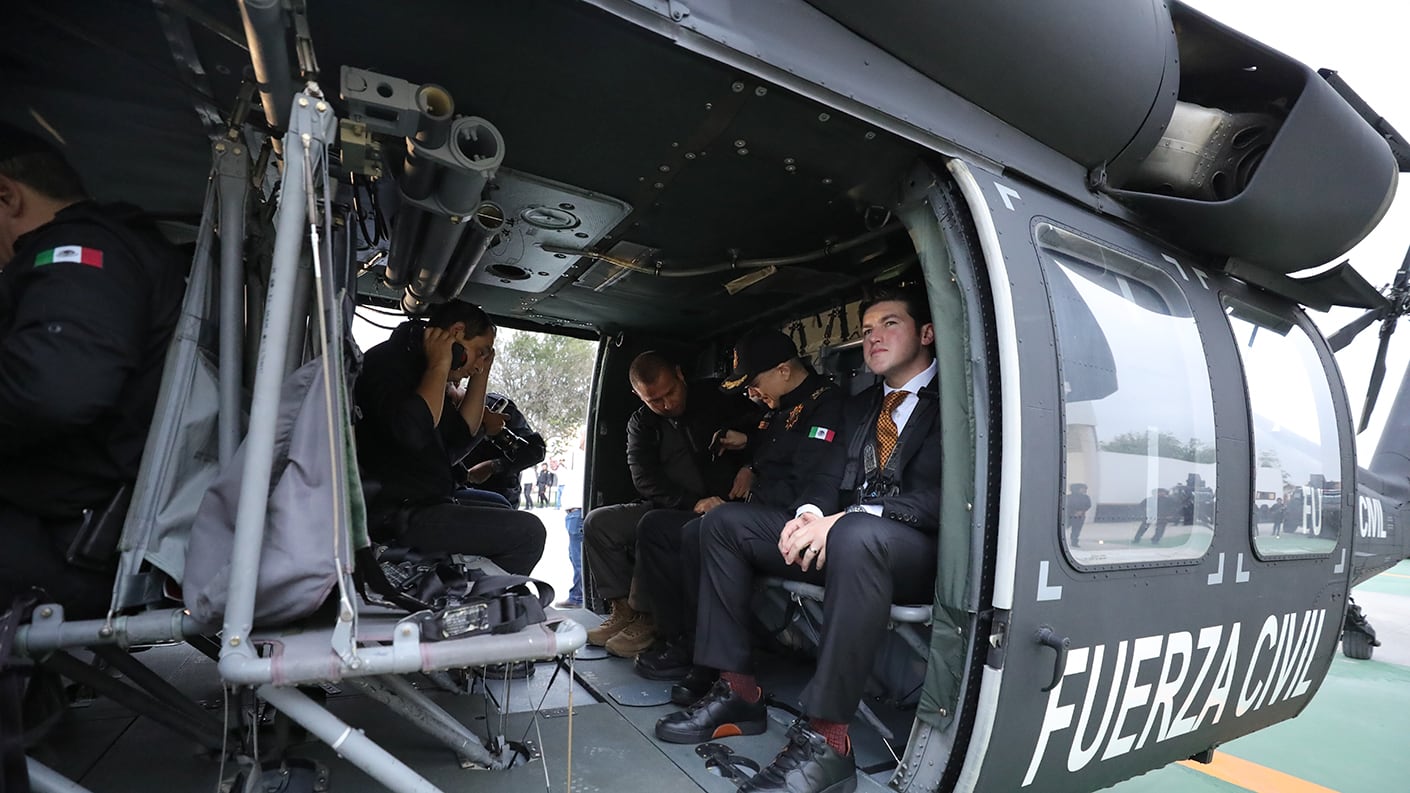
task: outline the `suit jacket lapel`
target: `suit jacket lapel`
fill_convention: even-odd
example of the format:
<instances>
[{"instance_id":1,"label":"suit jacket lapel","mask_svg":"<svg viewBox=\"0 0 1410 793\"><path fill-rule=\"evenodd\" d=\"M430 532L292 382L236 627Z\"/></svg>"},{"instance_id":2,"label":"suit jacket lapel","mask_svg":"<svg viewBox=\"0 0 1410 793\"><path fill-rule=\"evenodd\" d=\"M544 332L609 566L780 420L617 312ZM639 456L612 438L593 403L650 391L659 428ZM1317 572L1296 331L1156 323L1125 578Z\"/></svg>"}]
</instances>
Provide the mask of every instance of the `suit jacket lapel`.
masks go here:
<instances>
[{"instance_id":1,"label":"suit jacket lapel","mask_svg":"<svg viewBox=\"0 0 1410 793\"><path fill-rule=\"evenodd\" d=\"M926 435L932 431L933 423L939 419L937 375L922 390L917 404L903 429L898 447L897 471L901 471L923 444L906 440L914 434Z\"/></svg>"}]
</instances>

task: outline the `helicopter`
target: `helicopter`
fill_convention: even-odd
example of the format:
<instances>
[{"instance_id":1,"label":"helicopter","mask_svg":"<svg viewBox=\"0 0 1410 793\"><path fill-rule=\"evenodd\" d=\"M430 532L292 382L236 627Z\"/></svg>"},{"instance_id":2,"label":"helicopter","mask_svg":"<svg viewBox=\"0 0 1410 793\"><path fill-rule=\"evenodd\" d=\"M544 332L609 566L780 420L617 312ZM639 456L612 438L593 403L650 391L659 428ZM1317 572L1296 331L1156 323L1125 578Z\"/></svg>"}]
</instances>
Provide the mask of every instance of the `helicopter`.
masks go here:
<instances>
[{"instance_id":1,"label":"helicopter","mask_svg":"<svg viewBox=\"0 0 1410 793\"><path fill-rule=\"evenodd\" d=\"M13 98L2 115L59 139L96 197L129 200L165 220L172 236L200 247L212 183L238 182L243 208L214 225L241 242L227 262L245 278L230 333L244 343L221 349L222 415L254 414L313 345L312 296L325 291L300 258L324 254L282 207L307 200L333 233L328 277L356 304L416 316L447 300L474 301L504 326L597 341L584 509L636 498L621 452L635 399L625 387L636 354L665 349L696 376L724 372L733 341L760 324L787 330L816 365L853 393L873 382L860 364L858 304L877 282L924 286L933 308L946 460L934 602L893 608L895 639L878 655L876 697L858 739L863 790L1092 791L1182 759L1209 759L1217 745L1298 716L1318 691L1337 649L1370 658L1376 636L1349 589L1410 556L1410 387L1403 380L1370 466L1358 468L1352 406L1333 353L1379 321L1380 345L1361 425L1378 403L1391 335L1410 305L1410 255L1384 293L1346 264L1298 277L1344 255L1382 220L1410 158L1410 145L1333 71L1316 71L1178 2L1077 0L1016 15L1001 4L734 0L531 0L509 3L161 0L151 3L23 2L1 36ZM549 783L549 752L565 753L580 782L624 790L723 789L693 750L664 747L627 728L640 715L610 693L627 679L605 658L568 677L599 705L591 741L632 764L571 762L573 746L543 745L538 760L461 781L462 767L385 760L386 731L334 747L381 785L400 791ZM251 630L227 615L212 681L249 689L327 742L348 740L294 686L354 678L355 666L268 676L269 659L230 644ZM784 644L807 645L807 623L824 593L766 586L760 613L784 620ZM561 626L528 649L497 645L491 661L572 655L583 639ZM38 653L80 634L111 643L113 623L65 626L60 616L26 634ZM1325 338L1305 310L1364 309L1347 329ZM807 663L790 657L775 669L780 689L807 675ZM126 592L119 610L134 626L153 602ZM417 672L388 633L387 673ZM178 634L212 634L177 614Z\"/></svg>"}]
</instances>

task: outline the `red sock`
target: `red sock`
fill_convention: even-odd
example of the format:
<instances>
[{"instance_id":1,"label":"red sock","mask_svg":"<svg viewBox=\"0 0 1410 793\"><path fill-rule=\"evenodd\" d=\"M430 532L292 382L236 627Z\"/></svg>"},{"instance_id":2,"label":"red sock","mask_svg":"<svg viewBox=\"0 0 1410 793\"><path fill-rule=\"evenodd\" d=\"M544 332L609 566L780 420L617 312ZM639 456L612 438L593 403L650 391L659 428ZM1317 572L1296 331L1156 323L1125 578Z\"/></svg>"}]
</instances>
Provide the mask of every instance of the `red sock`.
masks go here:
<instances>
[{"instance_id":1,"label":"red sock","mask_svg":"<svg viewBox=\"0 0 1410 793\"><path fill-rule=\"evenodd\" d=\"M835 722L812 718L809 724L811 729L824 737L831 748L839 754L844 755L848 754L850 750L850 742L848 734L848 724L844 722Z\"/></svg>"},{"instance_id":2,"label":"red sock","mask_svg":"<svg viewBox=\"0 0 1410 793\"><path fill-rule=\"evenodd\" d=\"M721 676L730 686L734 692L750 703L758 702L762 693L753 674L746 674L730 672L722 672Z\"/></svg>"}]
</instances>

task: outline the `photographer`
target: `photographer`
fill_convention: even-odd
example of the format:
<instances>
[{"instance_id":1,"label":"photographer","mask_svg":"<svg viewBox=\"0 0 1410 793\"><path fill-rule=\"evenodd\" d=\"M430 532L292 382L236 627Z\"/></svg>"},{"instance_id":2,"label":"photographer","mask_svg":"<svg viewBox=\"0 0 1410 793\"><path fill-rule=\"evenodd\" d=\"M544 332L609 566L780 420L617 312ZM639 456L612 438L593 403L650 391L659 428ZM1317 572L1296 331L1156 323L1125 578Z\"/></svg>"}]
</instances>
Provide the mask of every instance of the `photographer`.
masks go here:
<instances>
[{"instance_id":1,"label":"photographer","mask_svg":"<svg viewBox=\"0 0 1410 793\"><path fill-rule=\"evenodd\" d=\"M453 496L458 486L450 471L471 450L483 422L487 380L494 358L495 327L480 307L458 300L434 307L426 321L414 320L400 324L387 341L368 350L354 391L361 418L356 425L359 462L368 498L368 526L373 539L423 550L483 555L511 574L529 574L542 554L546 532L538 519L527 513L458 503ZM458 404L449 397L448 385L469 377L464 396Z\"/></svg>"},{"instance_id":2,"label":"photographer","mask_svg":"<svg viewBox=\"0 0 1410 793\"><path fill-rule=\"evenodd\" d=\"M504 395L491 392L486 395L483 423L484 440L474 447L460 465L460 478L471 492L504 498L505 506L518 509L521 493L520 472L541 462L546 454L546 443L540 434L534 431L514 402ZM525 508L532 506L526 502Z\"/></svg>"}]
</instances>

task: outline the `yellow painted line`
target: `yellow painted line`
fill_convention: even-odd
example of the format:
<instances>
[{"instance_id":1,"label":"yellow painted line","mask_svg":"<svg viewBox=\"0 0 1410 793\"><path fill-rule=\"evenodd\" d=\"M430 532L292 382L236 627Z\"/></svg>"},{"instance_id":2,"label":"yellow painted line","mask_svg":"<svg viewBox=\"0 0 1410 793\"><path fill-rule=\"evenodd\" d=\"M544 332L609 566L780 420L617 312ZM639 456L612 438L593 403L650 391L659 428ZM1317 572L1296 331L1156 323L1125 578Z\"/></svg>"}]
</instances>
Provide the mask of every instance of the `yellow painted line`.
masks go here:
<instances>
[{"instance_id":1,"label":"yellow painted line","mask_svg":"<svg viewBox=\"0 0 1410 793\"><path fill-rule=\"evenodd\" d=\"M1390 573L1382 573L1382 575L1389 577L1405 579L1410 579L1410 575L1406 575Z\"/></svg>"},{"instance_id":2,"label":"yellow painted line","mask_svg":"<svg viewBox=\"0 0 1410 793\"><path fill-rule=\"evenodd\" d=\"M1188 760L1179 762L1183 766L1256 793L1339 793L1334 790L1252 762L1221 752L1214 752L1212 763L1206 764Z\"/></svg>"}]
</instances>

